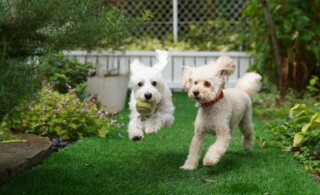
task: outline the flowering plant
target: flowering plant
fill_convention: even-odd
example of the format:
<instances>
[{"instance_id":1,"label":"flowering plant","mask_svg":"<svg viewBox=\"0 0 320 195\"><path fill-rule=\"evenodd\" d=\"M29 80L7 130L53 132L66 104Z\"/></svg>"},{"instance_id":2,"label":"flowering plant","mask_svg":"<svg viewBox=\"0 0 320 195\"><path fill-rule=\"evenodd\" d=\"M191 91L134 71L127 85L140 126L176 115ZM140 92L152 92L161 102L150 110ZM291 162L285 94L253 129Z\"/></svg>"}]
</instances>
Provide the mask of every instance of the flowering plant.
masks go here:
<instances>
[{"instance_id":1,"label":"flowering plant","mask_svg":"<svg viewBox=\"0 0 320 195\"><path fill-rule=\"evenodd\" d=\"M65 140L76 140L84 137L97 135L104 138L109 132L117 128L125 126L123 124L119 124L117 120L118 116L118 113L109 113L98 109L96 96L92 94L90 97L82 101L78 98L73 89L67 84L66 85L69 90L67 94L61 94L58 92L53 90L53 85L46 83L40 91L36 94L34 94L34 99L29 103L16 108L16 113L11 117L7 117L4 121L6 128L25 131L43 136L56 137Z\"/></svg>"}]
</instances>

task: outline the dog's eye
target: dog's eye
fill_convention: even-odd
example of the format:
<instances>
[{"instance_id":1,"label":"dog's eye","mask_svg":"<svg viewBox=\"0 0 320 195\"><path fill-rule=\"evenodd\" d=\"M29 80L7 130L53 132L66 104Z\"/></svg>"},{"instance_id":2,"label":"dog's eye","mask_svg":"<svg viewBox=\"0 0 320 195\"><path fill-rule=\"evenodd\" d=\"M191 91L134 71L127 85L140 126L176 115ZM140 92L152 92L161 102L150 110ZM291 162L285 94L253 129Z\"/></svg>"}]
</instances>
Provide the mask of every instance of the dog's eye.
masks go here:
<instances>
[{"instance_id":1,"label":"dog's eye","mask_svg":"<svg viewBox=\"0 0 320 195\"><path fill-rule=\"evenodd\" d=\"M156 86L157 84L156 80L155 82L154 80L152 83L153 86Z\"/></svg>"},{"instance_id":2,"label":"dog's eye","mask_svg":"<svg viewBox=\"0 0 320 195\"><path fill-rule=\"evenodd\" d=\"M140 87L144 86L143 85L143 82L139 82L138 85Z\"/></svg>"},{"instance_id":3,"label":"dog's eye","mask_svg":"<svg viewBox=\"0 0 320 195\"><path fill-rule=\"evenodd\" d=\"M193 83L196 85L199 83L196 81Z\"/></svg>"},{"instance_id":4,"label":"dog's eye","mask_svg":"<svg viewBox=\"0 0 320 195\"><path fill-rule=\"evenodd\" d=\"M211 88L211 83L209 81L205 81L204 84L204 86L209 88L210 86Z\"/></svg>"}]
</instances>

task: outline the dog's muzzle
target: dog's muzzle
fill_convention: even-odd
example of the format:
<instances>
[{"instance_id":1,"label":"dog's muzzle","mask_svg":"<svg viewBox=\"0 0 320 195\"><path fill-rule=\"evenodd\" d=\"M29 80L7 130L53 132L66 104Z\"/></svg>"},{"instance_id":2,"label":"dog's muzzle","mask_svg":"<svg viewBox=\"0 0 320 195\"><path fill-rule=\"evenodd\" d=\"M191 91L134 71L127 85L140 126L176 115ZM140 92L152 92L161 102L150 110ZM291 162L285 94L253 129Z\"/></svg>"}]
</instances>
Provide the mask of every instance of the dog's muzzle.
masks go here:
<instances>
[{"instance_id":1,"label":"dog's muzzle","mask_svg":"<svg viewBox=\"0 0 320 195\"><path fill-rule=\"evenodd\" d=\"M193 94L196 100L200 100L202 98L198 95L200 94L199 91L194 91Z\"/></svg>"},{"instance_id":2,"label":"dog's muzzle","mask_svg":"<svg viewBox=\"0 0 320 195\"><path fill-rule=\"evenodd\" d=\"M150 100L152 98L152 94L150 93L145 93L144 96L146 100Z\"/></svg>"}]
</instances>

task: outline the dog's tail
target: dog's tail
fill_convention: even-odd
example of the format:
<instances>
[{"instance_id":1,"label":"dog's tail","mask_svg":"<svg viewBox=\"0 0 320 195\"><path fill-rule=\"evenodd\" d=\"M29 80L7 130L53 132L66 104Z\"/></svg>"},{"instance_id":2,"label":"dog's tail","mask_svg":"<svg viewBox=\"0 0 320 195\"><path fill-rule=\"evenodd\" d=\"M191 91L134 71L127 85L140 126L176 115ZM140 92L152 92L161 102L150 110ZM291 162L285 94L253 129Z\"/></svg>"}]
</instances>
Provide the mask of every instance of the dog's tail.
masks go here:
<instances>
[{"instance_id":1,"label":"dog's tail","mask_svg":"<svg viewBox=\"0 0 320 195\"><path fill-rule=\"evenodd\" d=\"M236 84L236 88L237 88L245 92L249 95L251 99L260 91L261 87L261 80L262 78L260 74L253 72L249 72L251 73L246 73L244 76L239 79L238 80Z\"/></svg>"}]
</instances>

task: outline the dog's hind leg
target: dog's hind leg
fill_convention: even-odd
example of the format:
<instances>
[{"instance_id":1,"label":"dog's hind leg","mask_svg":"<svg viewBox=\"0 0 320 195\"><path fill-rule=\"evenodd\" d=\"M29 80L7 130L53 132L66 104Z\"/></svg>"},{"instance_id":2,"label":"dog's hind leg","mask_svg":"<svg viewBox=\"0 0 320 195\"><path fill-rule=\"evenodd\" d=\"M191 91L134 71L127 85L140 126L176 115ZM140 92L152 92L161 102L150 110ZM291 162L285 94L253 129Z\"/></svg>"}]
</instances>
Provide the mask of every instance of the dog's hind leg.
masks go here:
<instances>
[{"instance_id":1,"label":"dog's hind leg","mask_svg":"<svg viewBox=\"0 0 320 195\"><path fill-rule=\"evenodd\" d=\"M227 149L231 140L230 130L226 127L220 131L216 131L216 134L217 138L215 143L210 146L204 158L203 162L204 166L212 166L218 163L219 162L221 157L223 156Z\"/></svg>"},{"instance_id":2,"label":"dog's hind leg","mask_svg":"<svg viewBox=\"0 0 320 195\"><path fill-rule=\"evenodd\" d=\"M248 108L242 120L239 125L240 130L242 134L242 141L243 149L248 152L253 143L254 139L254 126L252 122L252 112L251 108L252 107Z\"/></svg>"}]
</instances>

